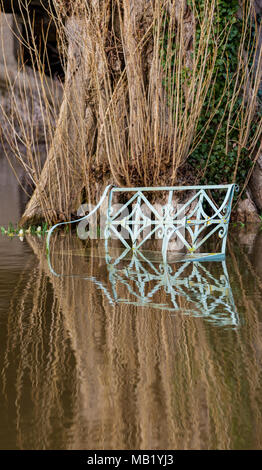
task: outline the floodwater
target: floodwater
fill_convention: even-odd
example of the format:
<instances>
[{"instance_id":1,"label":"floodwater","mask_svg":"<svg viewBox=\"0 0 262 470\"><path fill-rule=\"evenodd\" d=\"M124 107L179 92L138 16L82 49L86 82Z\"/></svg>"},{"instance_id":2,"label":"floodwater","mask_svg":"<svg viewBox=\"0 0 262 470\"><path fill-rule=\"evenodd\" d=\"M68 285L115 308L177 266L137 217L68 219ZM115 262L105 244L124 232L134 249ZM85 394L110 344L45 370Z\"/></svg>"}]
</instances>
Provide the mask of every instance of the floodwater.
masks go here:
<instances>
[{"instance_id":1,"label":"floodwater","mask_svg":"<svg viewBox=\"0 0 262 470\"><path fill-rule=\"evenodd\" d=\"M54 238L51 257L48 264L43 238L29 236L23 240L0 236L0 449L262 449L262 233L259 227L231 228L226 263L176 263L170 272L163 273L161 266L136 259L136 271L130 265L131 259L114 264L104 257L104 241L94 241L91 246L68 234ZM0 225L7 224L6 205L12 206L12 195L2 191ZM7 216L14 222L10 211Z\"/></svg>"}]
</instances>

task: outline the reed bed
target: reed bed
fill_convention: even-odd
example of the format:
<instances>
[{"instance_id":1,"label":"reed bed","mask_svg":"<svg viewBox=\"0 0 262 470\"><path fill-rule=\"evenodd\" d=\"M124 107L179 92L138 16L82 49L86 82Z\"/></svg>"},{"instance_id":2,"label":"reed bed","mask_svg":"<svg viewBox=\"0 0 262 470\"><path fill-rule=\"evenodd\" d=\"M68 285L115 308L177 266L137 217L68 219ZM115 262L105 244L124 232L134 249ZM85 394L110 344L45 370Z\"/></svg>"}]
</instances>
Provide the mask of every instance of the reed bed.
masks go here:
<instances>
[{"instance_id":1,"label":"reed bed","mask_svg":"<svg viewBox=\"0 0 262 470\"><path fill-rule=\"evenodd\" d=\"M44 32L38 40L34 39L34 17L28 3L21 5L21 15L27 30L23 36L16 32L16 37L30 53L39 110L39 117L45 138L47 157L44 164L39 151L36 127L30 118L35 115L32 108L34 91L19 85L22 107L17 106L17 92L7 72L7 80L11 95L12 108L8 113L2 108L7 124L4 130L5 138L27 174L35 191L28 204L21 222L24 225L44 219L49 223L70 218L86 198L98 198L104 185L109 182L130 186L171 185L198 181L207 173L215 140L221 126L227 118L226 153L235 145L238 150L233 172L226 177L235 182L243 148L247 150L251 161L242 190L246 187L261 149L262 122L258 94L261 85L262 53L259 40L261 27L254 12L253 1L243 1L242 22L238 51L238 64L233 78L227 75L227 57L225 52L231 26L229 22L223 30L216 27L218 0L206 0L200 12L197 0L188 3L183 0L163 0L153 2L110 0L98 1L64 2L41 2L51 22L56 25L58 45L65 71L65 81L59 85L63 92L62 104L58 106L56 87L46 76L48 59L45 49L47 38ZM199 175L187 165L188 159L203 140L210 126L214 126L213 137ZM223 91L219 101L214 100L217 76L217 59L225 63L225 77ZM223 100L224 110L218 123L214 124L214 117L218 115ZM199 124L204 112L209 116L200 130ZM20 54L19 73L27 68ZM232 142L232 132L237 129L238 138ZM256 30L255 38L251 33L251 26L255 24ZM24 113L29 117L25 124Z\"/></svg>"}]
</instances>

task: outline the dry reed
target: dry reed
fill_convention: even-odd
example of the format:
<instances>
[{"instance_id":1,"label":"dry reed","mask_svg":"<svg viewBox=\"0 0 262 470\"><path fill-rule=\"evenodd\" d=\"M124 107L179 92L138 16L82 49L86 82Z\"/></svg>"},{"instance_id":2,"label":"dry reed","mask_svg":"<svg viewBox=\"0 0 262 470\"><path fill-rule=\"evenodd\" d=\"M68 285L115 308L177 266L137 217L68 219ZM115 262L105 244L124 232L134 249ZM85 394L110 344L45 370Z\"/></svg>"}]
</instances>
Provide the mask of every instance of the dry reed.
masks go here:
<instances>
[{"instance_id":1,"label":"dry reed","mask_svg":"<svg viewBox=\"0 0 262 470\"><path fill-rule=\"evenodd\" d=\"M17 105L17 90L7 73L12 105L9 114L2 108L8 125L4 130L5 137L36 190L25 212L23 223L44 217L48 222L69 218L83 200L83 194L90 194L95 187L98 194L108 181L127 186L171 185L195 180L193 175L185 174L185 164L188 157L199 145L230 88L234 87L233 97L228 100L220 122L215 130L204 169L206 171L215 139L227 111L229 112L226 147L228 148L234 123L231 118L232 111L241 96L238 114L239 120L238 156L231 179L235 179L242 148L248 148L254 165L261 151L262 119L258 120L255 133L250 137L252 123L258 106L257 93L261 82L262 56L257 34L251 45L252 51L247 60L246 43L251 43L250 22L254 15L252 2L246 1L238 55L239 59L234 79L225 78L224 88L219 104L207 103L211 111L206 123L200 131L197 125L216 82L216 60L223 51L228 40L230 25L222 32L214 27L218 0L206 0L202 16L198 16L195 1L190 9L184 1L130 2L94 1L75 3L69 17L65 16L66 2L57 2L51 7L51 2L43 2L51 20L56 26L62 62L66 64L66 78L63 87L63 100L58 115L56 87L44 74L43 57L34 36L34 23L27 4L21 8L21 15L27 27L26 35L16 37L31 54L41 124L45 138L47 158L44 168L37 142L38 136L30 116L35 116L32 107L34 91L22 81L18 88L23 107ZM45 49L46 39L43 33L41 50ZM25 64L21 61L18 69L24 72ZM197 27L200 32L198 43L196 37ZM252 170L247 173L247 183Z\"/></svg>"}]
</instances>

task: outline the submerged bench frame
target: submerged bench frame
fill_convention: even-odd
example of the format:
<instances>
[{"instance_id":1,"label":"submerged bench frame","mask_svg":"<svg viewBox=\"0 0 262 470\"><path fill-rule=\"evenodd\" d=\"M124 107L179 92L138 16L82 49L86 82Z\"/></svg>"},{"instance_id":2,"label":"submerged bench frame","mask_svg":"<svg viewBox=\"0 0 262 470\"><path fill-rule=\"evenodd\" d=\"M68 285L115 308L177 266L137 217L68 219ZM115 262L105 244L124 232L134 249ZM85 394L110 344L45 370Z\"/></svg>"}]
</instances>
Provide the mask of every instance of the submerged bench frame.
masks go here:
<instances>
[{"instance_id":1,"label":"submerged bench frame","mask_svg":"<svg viewBox=\"0 0 262 470\"><path fill-rule=\"evenodd\" d=\"M119 239L126 249L139 250L148 239L155 235L162 240L162 252L163 262L167 264L167 255L169 242L175 234L187 249L187 258L191 260L221 259L225 257L228 229L234 192L238 187L234 184L222 185L190 186L165 187L119 188L111 185L107 186L97 206L87 215L77 220L59 223L54 226L49 230L47 238L47 250L49 254L49 245L52 232L59 226L76 223L91 218L102 205L109 194L106 225L104 234L107 252L108 248L108 241L112 234ZM197 253L197 250L216 232L222 241L221 251L217 253ZM145 193L158 192L168 192L168 200L160 212L150 203ZM130 198L117 212L113 213L112 199L115 193L134 193ZM174 192L194 191L194 195L176 210L172 203ZM221 205L218 208L206 192L213 190L224 190L226 194ZM117 230L117 226L121 226L130 234L131 246L123 236ZM144 203L154 216L153 220L144 213L140 207ZM204 209L204 202L209 205L213 213L209 216ZM181 231L187 231L190 241L188 241ZM201 237L208 226L211 226L208 233ZM147 229L148 234L141 239L143 233ZM184 215L186 209L190 211L188 215ZM131 211L124 215L130 207Z\"/></svg>"}]
</instances>

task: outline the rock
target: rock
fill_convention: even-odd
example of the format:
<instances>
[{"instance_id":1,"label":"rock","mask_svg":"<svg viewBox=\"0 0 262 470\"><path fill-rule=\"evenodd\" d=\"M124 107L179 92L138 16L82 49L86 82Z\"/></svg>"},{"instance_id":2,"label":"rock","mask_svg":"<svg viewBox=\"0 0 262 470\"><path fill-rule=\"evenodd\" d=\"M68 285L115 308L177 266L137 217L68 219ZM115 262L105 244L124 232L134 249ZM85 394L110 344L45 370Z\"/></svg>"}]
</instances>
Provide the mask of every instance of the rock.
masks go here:
<instances>
[{"instance_id":1,"label":"rock","mask_svg":"<svg viewBox=\"0 0 262 470\"><path fill-rule=\"evenodd\" d=\"M256 13L260 14L262 11L262 0L255 0L254 3L254 5Z\"/></svg>"},{"instance_id":2,"label":"rock","mask_svg":"<svg viewBox=\"0 0 262 470\"><path fill-rule=\"evenodd\" d=\"M248 253L253 253L254 249L254 245L257 237L260 232L260 227L256 224L252 224L251 227L246 228L242 230L238 230L237 235L238 233L238 240L240 244L240 245L244 245L246 248Z\"/></svg>"},{"instance_id":3,"label":"rock","mask_svg":"<svg viewBox=\"0 0 262 470\"><path fill-rule=\"evenodd\" d=\"M247 193L247 198L239 202L237 209L238 220L244 223L259 223L261 222L257 209L248 192Z\"/></svg>"},{"instance_id":4,"label":"rock","mask_svg":"<svg viewBox=\"0 0 262 470\"><path fill-rule=\"evenodd\" d=\"M262 212L262 154L261 154L258 159L254 168L250 181L249 186L252 196L252 198L256 205L258 209L258 210Z\"/></svg>"},{"instance_id":5,"label":"rock","mask_svg":"<svg viewBox=\"0 0 262 470\"><path fill-rule=\"evenodd\" d=\"M20 63L18 64L16 56L16 39L12 32L17 26L11 14L5 14L0 12L0 39L5 47L0 47L0 131L2 139L0 143L0 152L1 150L1 143L4 142L9 150L24 156L28 155L29 147L29 142L33 142L29 150L33 152L38 148L38 144L43 146L44 154L41 148L41 160L45 159L48 130L55 129L55 118L58 114L63 94L63 88L58 81L46 76L42 77L40 73L27 66L22 67ZM21 145L22 142L26 142L26 146Z\"/></svg>"}]
</instances>

